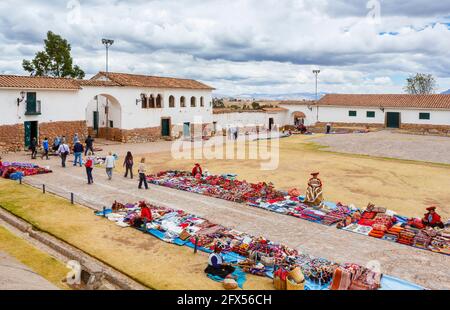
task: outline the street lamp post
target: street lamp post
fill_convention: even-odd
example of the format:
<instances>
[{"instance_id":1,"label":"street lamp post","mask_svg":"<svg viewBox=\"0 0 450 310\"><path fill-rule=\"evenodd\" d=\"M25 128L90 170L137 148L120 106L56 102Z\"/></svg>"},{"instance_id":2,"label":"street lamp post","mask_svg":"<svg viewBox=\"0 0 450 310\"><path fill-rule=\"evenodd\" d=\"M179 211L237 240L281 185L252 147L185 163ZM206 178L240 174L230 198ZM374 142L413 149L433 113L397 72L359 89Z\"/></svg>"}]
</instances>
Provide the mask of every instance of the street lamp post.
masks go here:
<instances>
[{"instance_id":1,"label":"street lamp post","mask_svg":"<svg viewBox=\"0 0 450 310\"><path fill-rule=\"evenodd\" d=\"M102 43L105 45L106 49L106 73L108 73L108 69L109 53L109 47L114 44L114 40L108 39L102 39Z\"/></svg>"},{"instance_id":2,"label":"street lamp post","mask_svg":"<svg viewBox=\"0 0 450 310\"><path fill-rule=\"evenodd\" d=\"M316 110L317 114L316 119L317 117L317 123L319 120L319 106L317 105L318 97L318 76L321 71L317 69L315 69L314 71L313 69L313 74L315 74L315 92Z\"/></svg>"},{"instance_id":3,"label":"street lamp post","mask_svg":"<svg viewBox=\"0 0 450 310\"><path fill-rule=\"evenodd\" d=\"M104 44L106 49L106 75L108 79L109 66L108 68L109 62L109 47L113 45L114 44L114 40L108 39L102 39L102 44ZM106 105L105 109L106 119L106 137L108 140L109 126L109 101L107 97L106 98Z\"/></svg>"},{"instance_id":4,"label":"street lamp post","mask_svg":"<svg viewBox=\"0 0 450 310\"><path fill-rule=\"evenodd\" d=\"M321 71L319 70L313 70L313 72L315 75L315 91L316 103L318 99L318 76Z\"/></svg>"}]
</instances>

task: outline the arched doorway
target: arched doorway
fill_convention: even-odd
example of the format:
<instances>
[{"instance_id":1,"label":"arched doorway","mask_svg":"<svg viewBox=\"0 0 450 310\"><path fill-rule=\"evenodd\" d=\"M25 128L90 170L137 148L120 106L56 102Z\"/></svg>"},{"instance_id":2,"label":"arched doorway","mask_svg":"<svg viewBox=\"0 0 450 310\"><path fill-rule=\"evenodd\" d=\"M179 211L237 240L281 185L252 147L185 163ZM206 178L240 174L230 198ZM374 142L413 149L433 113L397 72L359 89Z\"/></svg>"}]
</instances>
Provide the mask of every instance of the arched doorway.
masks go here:
<instances>
[{"instance_id":1,"label":"arched doorway","mask_svg":"<svg viewBox=\"0 0 450 310\"><path fill-rule=\"evenodd\" d=\"M118 100L113 96L106 94L98 94L89 103L86 109L86 117L89 134L94 137L108 139L106 140L121 141L122 139L121 131L122 125L122 109Z\"/></svg>"},{"instance_id":2,"label":"arched doorway","mask_svg":"<svg viewBox=\"0 0 450 310\"><path fill-rule=\"evenodd\" d=\"M304 113L299 111L300 112L295 112L291 115L293 115L294 122L294 126L304 125L305 123L306 115Z\"/></svg>"}]
</instances>

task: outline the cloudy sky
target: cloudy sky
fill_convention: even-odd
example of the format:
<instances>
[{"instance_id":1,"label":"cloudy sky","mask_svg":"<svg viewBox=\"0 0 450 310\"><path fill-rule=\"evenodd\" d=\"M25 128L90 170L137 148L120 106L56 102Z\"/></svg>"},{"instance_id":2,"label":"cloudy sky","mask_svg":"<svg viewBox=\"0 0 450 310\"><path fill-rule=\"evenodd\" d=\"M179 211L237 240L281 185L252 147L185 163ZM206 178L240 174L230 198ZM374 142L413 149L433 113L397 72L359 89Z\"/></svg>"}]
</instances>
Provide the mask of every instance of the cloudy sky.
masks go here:
<instances>
[{"instance_id":1,"label":"cloudy sky","mask_svg":"<svg viewBox=\"0 0 450 310\"><path fill-rule=\"evenodd\" d=\"M431 1L426 0L206 0L69 0L0 0L0 74L24 74L21 65L22 59L31 59L41 48L46 32L52 30L70 41L75 62L85 70L88 77L105 68L104 51L100 38L105 37L115 40L110 56L110 71L127 72L198 79L217 88L217 93L229 95L248 93L262 93L269 94L314 92L314 77L311 71L316 68L321 69L319 90L323 92L356 93L398 93L403 91L404 81L408 75L418 72L435 74L440 92L450 88L450 0Z\"/></svg>"}]
</instances>

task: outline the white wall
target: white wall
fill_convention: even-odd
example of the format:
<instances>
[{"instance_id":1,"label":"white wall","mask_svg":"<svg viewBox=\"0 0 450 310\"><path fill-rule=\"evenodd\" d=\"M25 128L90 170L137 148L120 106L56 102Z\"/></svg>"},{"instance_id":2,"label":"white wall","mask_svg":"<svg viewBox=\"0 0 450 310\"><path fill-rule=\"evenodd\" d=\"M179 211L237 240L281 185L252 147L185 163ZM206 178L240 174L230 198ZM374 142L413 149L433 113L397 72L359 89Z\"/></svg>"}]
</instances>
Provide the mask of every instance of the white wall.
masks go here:
<instances>
[{"instance_id":1,"label":"white wall","mask_svg":"<svg viewBox=\"0 0 450 310\"><path fill-rule=\"evenodd\" d=\"M322 107L317 108L319 109L319 122L358 123L385 124L386 114L388 112L399 112L401 115L401 124L415 124L438 125L450 125L450 111L417 109L398 109L386 108L384 112L378 108L344 107ZM430 120L419 120L419 114L420 112L430 113ZM375 111L375 118L367 118L367 111ZM357 111L357 117L349 117L349 111Z\"/></svg>"},{"instance_id":2,"label":"white wall","mask_svg":"<svg viewBox=\"0 0 450 310\"><path fill-rule=\"evenodd\" d=\"M398 110L386 109L386 112L401 112L401 123L408 124L415 124L436 125L450 125L450 111L430 110ZM419 120L419 113L430 113L430 120Z\"/></svg>"},{"instance_id":3,"label":"white wall","mask_svg":"<svg viewBox=\"0 0 450 310\"><path fill-rule=\"evenodd\" d=\"M186 122L195 123L203 122L204 123L212 123L212 109L211 105L212 99L210 90L172 89L158 89L122 87L85 87L80 93L80 102L84 103L86 108L87 104L93 105L92 101L95 96L106 94L114 98L119 102L121 109L121 129L130 129L156 127L161 126L161 117L170 117L173 125L181 125ZM142 103L136 104L136 99L140 99L141 93L156 95L160 93L163 97L162 108L156 108L142 109ZM172 94L175 98L175 108L169 108L169 98ZM190 98L193 96L197 97L197 107L190 107ZM186 99L186 107L181 108L179 100L183 95ZM204 96L204 107L200 107L200 98ZM84 112L89 114L89 118L92 118L91 108Z\"/></svg>"},{"instance_id":4,"label":"white wall","mask_svg":"<svg viewBox=\"0 0 450 310\"><path fill-rule=\"evenodd\" d=\"M50 122L63 121L77 121L85 119L85 114L84 107L80 106L78 99L79 92L75 90L66 91L58 90L43 90L11 89L0 89L0 106L2 112L0 118L0 125L6 125L19 124L28 121ZM26 104L25 100L17 106L17 100L20 96L21 91L36 92L38 101L41 101L41 107L42 115L25 116L26 108Z\"/></svg>"},{"instance_id":5,"label":"white wall","mask_svg":"<svg viewBox=\"0 0 450 310\"><path fill-rule=\"evenodd\" d=\"M272 118L274 119L274 124L280 126L285 125L286 113L285 111L281 112L273 112L269 113L263 112L238 112L215 114L213 116L213 120L216 124L222 128L226 128L229 126L254 127L259 126L263 128L269 128L269 119Z\"/></svg>"},{"instance_id":6,"label":"white wall","mask_svg":"<svg viewBox=\"0 0 450 310\"><path fill-rule=\"evenodd\" d=\"M363 108L341 107L330 107L318 107L319 115L319 122L356 123L362 123L385 124L385 114L378 108ZM375 112L375 118L367 118L367 111L371 111ZM357 111L357 117L349 117L349 111Z\"/></svg>"}]
</instances>

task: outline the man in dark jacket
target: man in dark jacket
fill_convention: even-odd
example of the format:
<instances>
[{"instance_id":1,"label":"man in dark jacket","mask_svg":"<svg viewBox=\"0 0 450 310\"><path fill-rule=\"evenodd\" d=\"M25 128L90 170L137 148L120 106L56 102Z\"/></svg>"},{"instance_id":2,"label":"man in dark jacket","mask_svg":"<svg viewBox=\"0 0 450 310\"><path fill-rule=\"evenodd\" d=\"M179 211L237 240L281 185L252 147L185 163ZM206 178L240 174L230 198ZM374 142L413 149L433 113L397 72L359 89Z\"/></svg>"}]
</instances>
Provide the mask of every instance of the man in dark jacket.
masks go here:
<instances>
[{"instance_id":1,"label":"man in dark jacket","mask_svg":"<svg viewBox=\"0 0 450 310\"><path fill-rule=\"evenodd\" d=\"M85 157L87 154L89 150L93 156L94 154L94 149L93 147L94 139L89 135L85 141L86 146L85 153Z\"/></svg>"},{"instance_id":2,"label":"man in dark jacket","mask_svg":"<svg viewBox=\"0 0 450 310\"><path fill-rule=\"evenodd\" d=\"M82 159L82 155L84 150L83 146L80 142L79 139L75 144L73 148L74 156L75 156L74 161L73 167L74 166L76 166L78 162L81 168L83 164Z\"/></svg>"}]
</instances>

